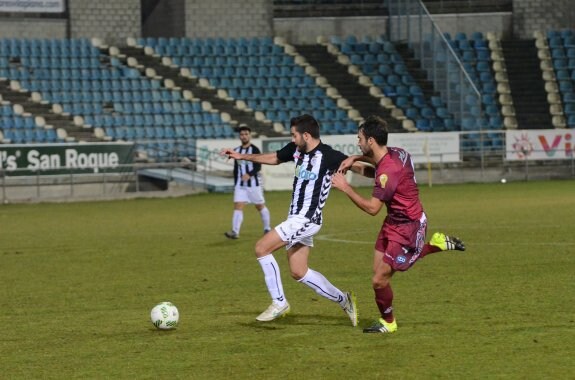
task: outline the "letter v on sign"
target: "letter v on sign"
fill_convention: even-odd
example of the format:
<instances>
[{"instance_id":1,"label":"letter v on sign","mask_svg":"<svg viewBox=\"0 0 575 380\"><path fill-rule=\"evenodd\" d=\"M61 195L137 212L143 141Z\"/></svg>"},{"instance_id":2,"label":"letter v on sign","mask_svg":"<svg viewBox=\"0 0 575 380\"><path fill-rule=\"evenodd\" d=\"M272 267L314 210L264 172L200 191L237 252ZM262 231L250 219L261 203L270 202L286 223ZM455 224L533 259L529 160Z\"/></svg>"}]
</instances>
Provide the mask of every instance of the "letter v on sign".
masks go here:
<instances>
[{"instance_id":1,"label":"letter v on sign","mask_svg":"<svg viewBox=\"0 0 575 380\"><path fill-rule=\"evenodd\" d=\"M550 148L544 135L539 135L538 138L545 152L548 157L552 157L554 156L558 146L559 146L561 139L562 135L557 135L554 139L552 144Z\"/></svg>"}]
</instances>

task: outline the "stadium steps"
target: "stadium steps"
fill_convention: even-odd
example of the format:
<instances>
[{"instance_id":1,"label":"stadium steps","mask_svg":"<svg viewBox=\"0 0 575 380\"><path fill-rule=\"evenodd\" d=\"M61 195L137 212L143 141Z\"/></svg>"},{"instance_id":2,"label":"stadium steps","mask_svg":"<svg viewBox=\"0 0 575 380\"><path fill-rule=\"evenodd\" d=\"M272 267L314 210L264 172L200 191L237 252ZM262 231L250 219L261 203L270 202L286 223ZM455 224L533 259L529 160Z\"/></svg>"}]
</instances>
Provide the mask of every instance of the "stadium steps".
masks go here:
<instances>
[{"instance_id":1,"label":"stadium steps","mask_svg":"<svg viewBox=\"0 0 575 380\"><path fill-rule=\"evenodd\" d=\"M66 132L68 137L72 138L76 141L91 142L97 142L101 141L94 134L92 129L80 127L74 124L73 116L65 114L55 114L52 108L52 104L37 103L31 100L32 95L29 91L23 90L16 91L10 88L9 81L0 81L0 94L3 99L12 103L21 105L26 113L30 113L33 117L42 116L45 120L47 125L52 125L54 129L63 128Z\"/></svg>"},{"instance_id":2,"label":"stadium steps","mask_svg":"<svg viewBox=\"0 0 575 380\"><path fill-rule=\"evenodd\" d=\"M396 50L402 58L406 66L409 73L423 92L425 98L429 100L433 96L440 96L435 91L433 83L428 80L426 71L421 68L421 61L415 57L413 50L405 43L395 43Z\"/></svg>"},{"instance_id":3,"label":"stadium steps","mask_svg":"<svg viewBox=\"0 0 575 380\"><path fill-rule=\"evenodd\" d=\"M329 53L326 47L315 44L313 45L295 45L296 50L313 66L317 69L320 74L325 77L332 86L336 88L343 97L348 100L349 104L358 111L363 118L373 115L378 115L386 120L390 131L397 132L405 132L401 125L399 120L393 118L388 110L379 104L379 100L371 95L368 88L358 83L357 78L348 72L348 67L338 62L335 56Z\"/></svg>"},{"instance_id":4,"label":"stadium steps","mask_svg":"<svg viewBox=\"0 0 575 380\"><path fill-rule=\"evenodd\" d=\"M537 49L534 40L505 40L501 42L505 61L511 94L516 113L518 128L523 129L544 129L553 128L552 120L546 95L545 86L540 67L540 61L537 54Z\"/></svg>"},{"instance_id":5,"label":"stadium steps","mask_svg":"<svg viewBox=\"0 0 575 380\"><path fill-rule=\"evenodd\" d=\"M119 58L126 64L129 57L134 57L143 68L137 68L145 74L145 68L153 68L158 75L165 79L171 79L177 87L183 90L188 90L192 92L195 97L203 101L208 101L216 111L228 113L231 116L232 124L240 125L244 124L249 126L255 134L270 136L278 136L282 135L274 131L271 123L265 123L255 119L255 115L253 111L242 111L236 108L235 101L219 98L217 95L217 89L204 88L199 85L198 79L180 76L180 67L171 67L163 65L161 58L144 54L144 49L137 47L126 46L119 49L124 57ZM108 50L102 50L102 54L108 54Z\"/></svg>"}]
</instances>

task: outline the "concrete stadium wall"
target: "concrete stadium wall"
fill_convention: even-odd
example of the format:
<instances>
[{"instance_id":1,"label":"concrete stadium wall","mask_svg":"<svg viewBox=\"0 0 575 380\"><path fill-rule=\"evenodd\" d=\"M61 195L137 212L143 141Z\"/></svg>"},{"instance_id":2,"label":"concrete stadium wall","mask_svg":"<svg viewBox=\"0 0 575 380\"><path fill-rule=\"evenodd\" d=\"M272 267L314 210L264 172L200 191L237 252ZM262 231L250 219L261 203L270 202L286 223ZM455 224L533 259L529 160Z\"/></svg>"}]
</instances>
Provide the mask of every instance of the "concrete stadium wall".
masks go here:
<instances>
[{"instance_id":1,"label":"concrete stadium wall","mask_svg":"<svg viewBox=\"0 0 575 380\"><path fill-rule=\"evenodd\" d=\"M100 0L96 1L92 0L69 0L68 3L70 18L70 37L75 38L86 38L97 37L101 38L109 44L124 44L126 37L141 37L141 9L139 0Z\"/></svg>"},{"instance_id":2,"label":"concrete stadium wall","mask_svg":"<svg viewBox=\"0 0 575 380\"><path fill-rule=\"evenodd\" d=\"M326 17L282 18L278 18L274 20L274 29L275 35L282 36L288 41L295 44L312 44L316 42L316 38L320 35L327 36L337 36L344 37L350 35L354 35L358 37L371 36L376 36L385 33L387 25L387 17L373 16L375 17L347 17L343 18L331 17Z\"/></svg>"},{"instance_id":3,"label":"concrete stadium wall","mask_svg":"<svg viewBox=\"0 0 575 380\"><path fill-rule=\"evenodd\" d=\"M464 14L432 15L432 17L442 31L450 33L453 37L457 32L464 32L469 36L471 33L479 31L484 33L489 32L494 32L501 37L506 39L512 37L513 31L513 17L511 12L501 12L499 13L486 13Z\"/></svg>"},{"instance_id":4,"label":"concrete stadium wall","mask_svg":"<svg viewBox=\"0 0 575 380\"><path fill-rule=\"evenodd\" d=\"M186 36L191 38L220 37L228 38L247 37L261 37L273 35L273 5L271 0L245 0L241 1L213 0L208 1L202 0L186 0Z\"/></svg>"},{"instance_id":5,"label":"concrete stadium wall","mask_svg":"<svg viewBox=\"0 0 575 380\"><path fill-rule=\"evenodd\" d=\"M0 21L0 38L66 38L67 34L67 20L63 19L51 19L25 18L19 19L5 18Z\"/></svg>"},{"instance_id":6,"label":"concrete stadium wall","mask_svg":"<svg viewBox=\"0 0 575 380\"><path fill-rule=\"evenodd\" d=\"M350 35L361 37L366 36L377 36L386 33L388 18L379 16L372 17L355 17L337 18L333 17L303 18L279 18L274 20L274 34L284 37L293 44L314 44L318 35L344 37ZM458 32L463 32L470 34L475 31L488 32L494 32L506 38L511 37L513 30L513 23L512 14L507 12L499 13L477 14L458 14L432 15L433 19L443 32L448 32L453 35ZM418 17L413 16L412 26L418 21Z\"/></svg>"},{"instance_id":7,"label":"concrete stadium wall","mask_svg":"<svg viewBox=\"0 0 575 380\"><path fill-rule=\"evenodd\" d=\"M575 24L575 3L571 0L556 0L552 1L540 0L513 0L514 28L514 33L517 38L533 38L533 32L537 30L545 32L549 30L556 30L568 28L573 28Z\"/></svg>"},{"instance_id":8,"label":"concrete stadium wall","mask_svg":"<svg viewBox=\"0 0 575 380\"><path fill-rule=\"evenodd\" d=\"M217 0L161 0L148 18L146 25L141 25L141 0L67 0L70 20L59 19L3 17L0 23L0 38L80 38L101 37L108 43L123 44L127 36L140 37L144 29L145 35L156 36L220 37L250 37L280 35L294 43L313 43L318 35L356 36L377 35L384 32L388 20L384 17L355 17L337 18L329 17L307 18L273 18L273 0L249 0L239 1ZM490 31L495 32L504 38L532 38L533 31L572 28L575 23L575 2L571 0L513 0L513 13L459 14L433 14L433 18L444 32L455 33L459 32Z\"/></svg>"}]
</instances>

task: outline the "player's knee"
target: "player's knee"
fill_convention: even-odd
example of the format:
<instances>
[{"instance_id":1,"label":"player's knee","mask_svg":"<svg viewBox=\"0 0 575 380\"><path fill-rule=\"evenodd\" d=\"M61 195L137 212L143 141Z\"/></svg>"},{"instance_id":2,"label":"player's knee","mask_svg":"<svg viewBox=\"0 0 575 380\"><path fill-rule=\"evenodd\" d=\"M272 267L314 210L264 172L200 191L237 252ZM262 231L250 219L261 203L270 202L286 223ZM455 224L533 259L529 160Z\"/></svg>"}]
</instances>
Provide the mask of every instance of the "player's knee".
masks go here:
<instances>
[{"instance_id":1,"label":"player's knee","mask_svg":"<svg viewBox=\"0 0 575 380\"><path fill-rule=\"evenodd\" d=\"M266 252L264 245L259 242L255 244L255 254L257 258L263 257L264 256L270 253L271 252Z\"/></svg>"},{"instance_id":2,"label":"player's knee","mask_svg":"<svg viewBox=\"0 0 575 380\"><path fill-rule=\"evenodd\" d=\"M385 288L389 283L389 279L388 277L378 276L374 276L372 279L372 285L374 289L378 289Z\"/></svg>"},{"instance_id":3,"label":"player's knee","mask_svg":"<svg viewBox=\"0 0 575 380\"><path fill-rule=\"evenodd\" d=\"M290 273L292 278L297 281L301 280L304 277L307 272L307 268L304 270L297 269L293 268L290 268Z\"/></svg>"},{"instance_id":4,"label":"player's knee","mask_svg":"<svg viewBox=\"0 0 575 380\"><path fill-rule=\"evenodd\" d=\"M255 247L255 254L257 258L260 258L269 254L272 252L270 249L269 245L264 242L264 239L260 239L256 244Z\"/></svg>"}]
</instances>

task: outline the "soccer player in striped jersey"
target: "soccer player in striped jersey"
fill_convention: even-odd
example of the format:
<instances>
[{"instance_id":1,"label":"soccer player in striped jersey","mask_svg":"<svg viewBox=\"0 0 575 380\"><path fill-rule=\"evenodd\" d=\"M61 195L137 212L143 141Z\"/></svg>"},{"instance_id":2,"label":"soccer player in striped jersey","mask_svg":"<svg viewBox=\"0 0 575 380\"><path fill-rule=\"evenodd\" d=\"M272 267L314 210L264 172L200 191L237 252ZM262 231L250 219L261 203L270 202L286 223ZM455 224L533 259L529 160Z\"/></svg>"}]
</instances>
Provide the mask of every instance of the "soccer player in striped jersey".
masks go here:
<instances>
[{"instance_id":1,"label":"soccer player in striped jersey","mask_svg":"<svg viewBox=\"0 0 575 380\"><path fill-rule=\"evenodd\" d=\"M432 253L450 250L464 251L465 247L462 241L457 238L440 233L435 233L429 242L425 243L427 224L426 216L419 198L412 159L409 153L401 148L387 147L388 132L385 120L372 116L359 126L358 135L358 145L363 155L350 157L343 162L337 174L332 177L333 186L346 194L355 205L370 215L376 215L386 205L387 214L375 244L372 285L375 293L375 300L381 316L373 325L364 329L364 333L392 333L398 330L392 307L393 295L390 283L392 277L396 271L406 271L418 260ZM376 170L374 187L371 198L367 199L358 194L347 182L343 173L359 160L372 163Z\"/></svg>"},{"instance_id":2,"label":"soccer player in striped jersey","mask_svg":"<svg viewBox=\"0 0 575 380\"><path fill-rule=\"evenodd\" d=\"M231 149L223 149L222 153L233 159L250 161L255 163L273 165L293 161L295 165L292 198L287 219L261 238L256 244L255 253L263 272L266 285L272 300L271 305L255 319L259 321L271 321L287 314L291 309L284 293L278 264L272 253L282 247L286 247L288 260L292 278L309 287L319 295L339 304L349 317L353 326L357 325L357 310L353 293L340 291L320 273L308 267L308 258L314 237L322 226L322 210L326 203L330 191L332 176L347 156L320 141L320 128L318 123L311 115L301 115L290 120L292 141L281 149L275 152L260 154L243 154ZM365 165L356 162L352 169L365 175L371 174L361 172Z\"/></svg>"},{"instance_id":3,"label":"soccer player in striped jersey","mask_svg":"<svg viewBox=\"0 0 575 380\"><path fill-rule=\"evenodd\" d=\"M259 212L261 217L264 233L270 232L270 212L266 206L263 192L262 181L260 174L261 168L261 164L243 160L234 160L234 210L232 220L232 230L224 233L227 238L232 239L238 239L243 219L243 209L247 203L252 203ZM247 126L242 126L238 129L241 145L233 150L242 154L260 154L259 148L251 143L251 129Z\"/></svg>"}]
</instances>

